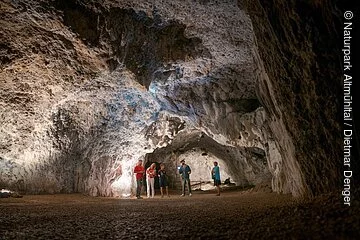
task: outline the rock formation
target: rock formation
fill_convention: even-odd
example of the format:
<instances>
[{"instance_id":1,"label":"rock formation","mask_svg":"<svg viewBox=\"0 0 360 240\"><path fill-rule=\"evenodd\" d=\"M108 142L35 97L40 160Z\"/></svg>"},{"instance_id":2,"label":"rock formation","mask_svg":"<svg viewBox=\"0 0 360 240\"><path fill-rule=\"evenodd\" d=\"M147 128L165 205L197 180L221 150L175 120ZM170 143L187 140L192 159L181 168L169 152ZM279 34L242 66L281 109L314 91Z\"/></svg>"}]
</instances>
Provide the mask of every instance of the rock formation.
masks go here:
<instances>
[{"instance_id":1,"label":"rock formation","mask_svg":"<svg viewBox=\"0 0 360 240\"><path fill-rule=\"evenodd\" d=\"M330 191L339 186L342 180L342 96L342 78L340 34L342 28L341 13L336 7L333 1L311 2L295 1L270 1L265 3L244 0L239 2L240 6L246 7L252 20L257 41L259 57L263 60L265 71L269 77L260 78L259 87L259 94L262 104L267 111L272 131L276 140L285 151L281 151L287 169L285 173L292 169L298 169L300 175L296 176L297 181L291 183L292 193L296 192L300 195L313 195Z\"/></svg>"},{"instance_id":2,"label":"rock formation","mask_svg":"<svg viewBox=\"0 0 360 240\"><path fill-rule=\"evenodd\" d=\"M310 5L292 6L293 2L282 1L279 5L268 5L250 1L114 1L69 0L13 1L1 1L1 18L0 127L0 185L27 193L83 192L96 196L128 196L133 191L134 181L132 170L139 157L148 161L165 162L176 182L176 167L180 158L184 158L194 169L193 180L210 180L209 171L213 160L218 159L225 178L229 176L238 185L270 184L273 190L299 196L315 194L331 190L339 174L336 161L341 153L340 130L338 115L340 104L336 96L341 92L340 80L336 77L339 72L339 60L334 53L325 56L320 47L332 48L334 43L329 41L329 46L317 45L316 37L326 38L331 32L314 32L305 35L314 20L337 24L332 18L332 7L322 8ZM304 6L318 11L317 18L300 18L298 10ZM289 9L288 14L279 14L279 18L266 17L284 8ZM333 106L323 109L325 101L335 102ZM274 23L266 19L278 19ZM333 71L321 71L324 67Z\"/></svg>"}]
</instances>

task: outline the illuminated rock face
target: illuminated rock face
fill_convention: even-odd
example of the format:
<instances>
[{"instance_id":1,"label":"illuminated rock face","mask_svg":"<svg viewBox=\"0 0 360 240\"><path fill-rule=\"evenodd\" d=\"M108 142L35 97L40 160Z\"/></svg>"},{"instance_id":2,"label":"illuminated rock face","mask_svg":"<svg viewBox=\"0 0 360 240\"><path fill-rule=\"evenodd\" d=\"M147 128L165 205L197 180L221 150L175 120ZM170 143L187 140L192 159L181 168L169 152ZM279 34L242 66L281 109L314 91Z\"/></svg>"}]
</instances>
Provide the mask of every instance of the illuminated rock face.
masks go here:
<instances>
[{"instance_id":1,"label":"illuminated rock face","mask_svg":"<svg viewBox=\"0 0 360 240\"><path fill-rule=\"evenodd\" d=\"M132 193L135 184L132 169L139 158L166 163L173 180L177 181L176 169L179 159L185 159L193 169L192 180L209 180L212 162L218 159L222 172L222 179L229 177L239 185L270 184L275 192L291 192L298 195L305 193L303 177L295 155L294 143L282 119L269 110L276 111L278 104L264 87L264 82L269 82L267 74L255 43L252 25L248 15L238 7L236 1L213 2L155 1L155 5L147 1L111 1L102 4L71 1L38 2L25 1L21 3L1 3L3 14L1 33L4 40L1 54L0 93L0 185L30 193L83 192L96 196L127 196Z\"/></svg>"}]
</instances>

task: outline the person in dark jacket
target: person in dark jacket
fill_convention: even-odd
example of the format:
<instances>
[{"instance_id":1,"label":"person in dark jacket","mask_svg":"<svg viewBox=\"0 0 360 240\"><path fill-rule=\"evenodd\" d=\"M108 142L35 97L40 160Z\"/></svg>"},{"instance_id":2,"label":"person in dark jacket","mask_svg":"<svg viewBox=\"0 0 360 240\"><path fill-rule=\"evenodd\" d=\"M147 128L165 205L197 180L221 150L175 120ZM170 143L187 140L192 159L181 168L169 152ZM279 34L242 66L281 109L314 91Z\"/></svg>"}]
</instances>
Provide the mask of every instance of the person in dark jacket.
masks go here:
<instances>
[{"instance_id":1,"label":"person in dark jacket","mask_svg":"<svg viewBox=\"0 0 360 240\"><path fill-rule=\"evenodd\" d=\"M186 164L184 159L182 159L181 162L182 165L179 168L179 174L181 175L182 181L182 195L180 196L185 196L185 189L186 185L187 185L189 193L189 197L190 196L192 195L191 191L190 178L191 171L190 167Z\"/></svg>"},{"instance_id":2,"label":"person in dark jacket","mask_svg":"<svg viewBox=\"0 0 360 240\"><path fill-rule=\"evenodd\" d=\"M163 198L164 194L163 192L164 188L166 189L166 193L169 198L170 196L168 190L168 181L165 168L165 164L161 163L160 166L160 170L158 172L159 182L161 194L161 198Z\"/></svg>"}]
</instances>

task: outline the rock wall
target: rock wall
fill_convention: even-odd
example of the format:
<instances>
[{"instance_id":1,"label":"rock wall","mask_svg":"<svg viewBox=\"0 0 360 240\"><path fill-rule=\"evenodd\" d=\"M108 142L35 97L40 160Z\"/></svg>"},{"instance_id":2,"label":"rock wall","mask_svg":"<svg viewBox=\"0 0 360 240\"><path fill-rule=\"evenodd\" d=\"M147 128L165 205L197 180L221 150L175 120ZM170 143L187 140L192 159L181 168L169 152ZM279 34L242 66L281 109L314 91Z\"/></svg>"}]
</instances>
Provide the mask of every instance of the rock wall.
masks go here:
<instances>
[{"instance_id":1,"label":"rock wall","mask_svg":"<svg viewBox=\"0 0 360 240\"><path fill-rule=\"evenodd\" d=\"M340 50L338 43L341 26L341 19L333 1L263 1L238 1L239 6L245 8L252 20L257 42L257 50L254 54L259 61L263 63L263 69L259 69L259 98L269 117L269 125L280 148L280 152L284 160L282 188L296 195L313 195L334 190L341 185L342 156L341 127L341 107L342 86Z\"/></svg>"}]
</instances>

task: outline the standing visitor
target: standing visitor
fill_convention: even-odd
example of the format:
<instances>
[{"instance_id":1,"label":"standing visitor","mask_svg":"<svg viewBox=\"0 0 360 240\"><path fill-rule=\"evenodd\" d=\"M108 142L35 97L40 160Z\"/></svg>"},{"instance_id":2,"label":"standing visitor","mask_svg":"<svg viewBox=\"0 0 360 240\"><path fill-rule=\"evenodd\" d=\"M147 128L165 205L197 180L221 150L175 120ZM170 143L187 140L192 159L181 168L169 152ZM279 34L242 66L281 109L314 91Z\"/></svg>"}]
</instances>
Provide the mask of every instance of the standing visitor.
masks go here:
<instances>
[{"instance_id":1,"label":"standing visitor","mask_svg":"<svg viewBox=\"0 0 360 240\"><path fill-rule=\"evenodd\" d=\"M189 196L192 196L191 190L190 179L191 170L189 166L186 164L184 159L180 161L182 165L179 168L179 174L181 174L182 182L182 195L180 196L185 196L185 186L187 185L189 193Z\"/></svg>"},{"instance_id":2,"label":"standing visitor","mask_svg":"<svg viewBox=\"0 0 360 240\"><path fill-rule=\"evenodd\" d=\"M166 193L168 197L170 197L168 191L168 184L167 177L166 173L165 166L162 162L160 165L160 170L158 172L159 182L161 194L162 199L163 197L163 191L164 187L166 189Z\"/></svg>"},{"instance_id":3,"label":"standing visitor","mask_svg":"<svg viewBox=\"0 0 360 240\"><path fill-rule=\"evenodd\" d=\"M221 183L220 176L220 170L217 162L215 160L214 165L214 166L211 172L212 176L212 177L214 180L214 186L216 186L217 192L216 196L220 196L220 187Z\"/></svg>"},{"instance_id":4,"label":"standing visitor","mask_svg":"<svg viewBox=\"0 0 360 240\"><path fill-rule=\"evenodd\" d=\"M154 163L153 162L147 170L146 169L147 183L147 198L150 198L150 194L151 192L151 197L154 198L155 192L154 183L154 179L156 175L156 164Z\"/></svg>"},{"instance_id":5,"label":"standing visitor","mask_svg":"<svg viewBox=\"0 0 360 240\"><path fill-rule=\"evenodd\" d=\"M136 194L137 199L142 199L141 194L141 192L143 184L143 177L145 170L144 166L143 165L143 161L140 159L134 169L134 173L136 173L136 181L137 185Z\"/></svg>"}]
</instances>

